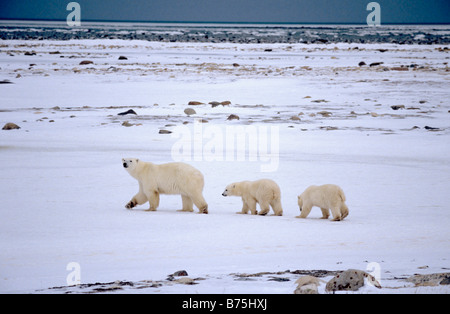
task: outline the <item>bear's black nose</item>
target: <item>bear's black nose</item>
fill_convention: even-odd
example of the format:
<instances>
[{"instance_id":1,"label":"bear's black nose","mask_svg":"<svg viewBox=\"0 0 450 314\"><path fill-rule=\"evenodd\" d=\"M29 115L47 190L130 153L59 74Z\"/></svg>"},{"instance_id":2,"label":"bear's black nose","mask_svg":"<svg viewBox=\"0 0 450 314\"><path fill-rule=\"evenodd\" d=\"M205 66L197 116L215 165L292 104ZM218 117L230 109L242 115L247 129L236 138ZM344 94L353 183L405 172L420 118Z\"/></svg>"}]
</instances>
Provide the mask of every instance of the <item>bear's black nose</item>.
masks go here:
<instances>
[{"instance_id":1,"label":"bear's black nose","mask_svg":"<svg viewBox=\"0 0 450 314\"><path fill-rule=\"evenodd\" d=\"M126 168L129 166L125 163L123 163L123 167Z\"/></svg>"},{"instance_id":2,"label":"bear's black nose","mask_svg":"<svg viewBox=\"0 0 450 314\"><path fill-rule=\"evenodd\" d=\"M226 197L227 195L224 193L226 192L222 193L222 196Z\"/></svg>"}]
</instances>

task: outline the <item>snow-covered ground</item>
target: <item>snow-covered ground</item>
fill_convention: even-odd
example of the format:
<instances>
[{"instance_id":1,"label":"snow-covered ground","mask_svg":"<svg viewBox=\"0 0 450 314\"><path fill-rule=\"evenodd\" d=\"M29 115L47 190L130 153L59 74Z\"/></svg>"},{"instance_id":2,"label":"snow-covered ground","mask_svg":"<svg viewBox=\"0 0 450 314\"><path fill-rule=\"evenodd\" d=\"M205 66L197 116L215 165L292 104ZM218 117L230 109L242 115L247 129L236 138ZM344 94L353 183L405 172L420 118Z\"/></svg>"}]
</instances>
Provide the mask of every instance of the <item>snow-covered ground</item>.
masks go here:
<instances>
[{"instance_id":1,"label":"snow-covered ground","mask_svg":"<svg viewBox=\"0 0 450 314\"><path fill-rule=\"evenodd\" d=\"M0 131L0 292L77 292L76 288L47 289L66 285L72 269L65 268L72 262L78 263L81 283L125 281L162 281L177 270L187 270L190 278L203 278L196 285L166 284L136 289L126 286L114 292L178 293L293 293L297 274L272 275L287 270L326 270L367 269L377 265L383 289L368 288L362 293L450 293L450 286L418 287L401 280L417 273L423 274L449 272L450 266L450 177L449 74L447 64L449 53L441 46L349 45L267 45L154 43L137 41L101 40L77 41L0 41L0 80L8 80L14 84L0 84L0 124L15 122L21 130ZM204 194L209 206L209 214L180 213L181 201L179 196L162 196L158 212L146 212L147 204L130 211L123 207L138 190L137 182L123 170L121 157L134 157L158 163L182 159L203 171L206 183ZM242 205L240 199L220 195L230 182L265 177L273 179L282 187L283 217L236 215ZM338 183L346 193L350 214L343 222L322 221L320 209L315 208L307 219L298 219L297 196L310 184ZM271 273L242 281L236 274ZM210 101L230 101L232 105L212 107ZM197 113L189 117L183 112L189 106ZM139 115L117 115L131 108ZM290 281L271 281L273 276L286 277ZM200 101L205 105L188 106L189 101ZM239 120L226 121L230 114L239 116ZM90 60L93 64L79 65L82 60ZM394 105L403 105L404 109L392 110ZM174 133L158 134L161 129ZM369 67L374 61L384 64ZM239 142L246 148L239 152ZM126 120L132 127L122 126Z\"/></svg>"}]
</instances>

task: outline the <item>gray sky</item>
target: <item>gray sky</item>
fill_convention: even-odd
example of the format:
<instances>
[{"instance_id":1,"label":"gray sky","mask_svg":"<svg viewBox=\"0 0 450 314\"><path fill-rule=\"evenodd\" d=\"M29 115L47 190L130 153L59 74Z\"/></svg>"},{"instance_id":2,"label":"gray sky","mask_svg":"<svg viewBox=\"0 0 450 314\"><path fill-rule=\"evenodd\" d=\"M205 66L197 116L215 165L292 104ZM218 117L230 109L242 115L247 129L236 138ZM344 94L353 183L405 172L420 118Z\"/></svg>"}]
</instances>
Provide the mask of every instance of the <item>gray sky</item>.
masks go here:
<instances>
[{"instance_id":1,"label":"gray sky","mask_svg":"<svg viewBox=\"0 0 450 314\"><path fill-rule=\"evenodd\" d=\"M366 6L372 0L130 0L77 0L81 7L81 21L97 20L132 21L174 21L197 22L263 22L274 23L278 22L297 23L365 23L367 15L371 12L366 11ZM381 7L381 23L450 23L450 0L377 0ZM65 20L70 12L65 9L70 0L0 0L0 19L28 19Z\"/></svg>"}]
</instances>

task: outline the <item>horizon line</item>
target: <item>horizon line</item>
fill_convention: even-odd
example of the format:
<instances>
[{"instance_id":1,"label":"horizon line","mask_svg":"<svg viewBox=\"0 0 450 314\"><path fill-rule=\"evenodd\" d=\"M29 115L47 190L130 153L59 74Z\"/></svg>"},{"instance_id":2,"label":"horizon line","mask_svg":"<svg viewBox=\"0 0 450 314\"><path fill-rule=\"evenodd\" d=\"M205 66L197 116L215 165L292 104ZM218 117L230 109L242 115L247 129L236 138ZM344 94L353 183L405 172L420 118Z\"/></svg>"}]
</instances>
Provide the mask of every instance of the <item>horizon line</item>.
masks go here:
<instances>
[{"instance_id":1,"label":"horizon line","mask_svg":"<svg viewBox=\"0 0 450 314\"><path fill-rule=\"evenodd\" d=\"M139 20L103 20L88 19L80 21L83 22L99 23L103 22L108 23L140 23L171 24L237 24L250 25L248 24L271 25L367 25L367 23L361 22L248 22L236 21L232 22L226 21L161 21ZM38 21L47 22L66 22L66 19L43 19L21 18L4 18L0 17L0 21L27 21L40 22ZM450 25L450 23L440 22L424 22L420 23L414 22L401 22L403 23L395 22L380 23L382 24L379 26L388 25Z\"/></svg>"}]
</instances>

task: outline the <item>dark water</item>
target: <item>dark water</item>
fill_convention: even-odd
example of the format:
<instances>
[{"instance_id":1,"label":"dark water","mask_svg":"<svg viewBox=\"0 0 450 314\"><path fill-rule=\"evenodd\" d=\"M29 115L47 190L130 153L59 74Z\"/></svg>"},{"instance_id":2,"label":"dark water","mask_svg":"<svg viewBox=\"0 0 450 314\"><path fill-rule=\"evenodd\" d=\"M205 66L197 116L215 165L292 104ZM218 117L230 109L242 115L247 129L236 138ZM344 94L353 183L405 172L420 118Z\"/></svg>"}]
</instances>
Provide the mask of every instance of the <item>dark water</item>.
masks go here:
<instances>
[{"instance_id":1,"label":"dark water","mask_svg":"<svg viewBox=\"0 0 450 314\"><path fill-rule=\"evenodd\" d=\"M84 22L80 27L70 27L64 22L32 21L0 21L0 39L66 40L75 39L116 39L173 42L249 43L385 43L408 44L450 44L450 25L383 25L376 27L364 25L304 25L282 24L213 24L169 23Z\"/></svg>"}]
</instances>

